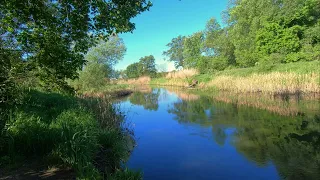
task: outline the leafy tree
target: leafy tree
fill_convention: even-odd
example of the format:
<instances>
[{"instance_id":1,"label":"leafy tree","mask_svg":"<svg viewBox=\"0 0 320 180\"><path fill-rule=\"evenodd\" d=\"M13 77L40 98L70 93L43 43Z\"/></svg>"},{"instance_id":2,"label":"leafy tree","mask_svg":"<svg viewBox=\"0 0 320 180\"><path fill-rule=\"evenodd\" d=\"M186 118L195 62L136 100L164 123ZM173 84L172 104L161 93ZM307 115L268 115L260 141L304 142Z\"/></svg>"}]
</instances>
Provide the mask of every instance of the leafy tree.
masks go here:
<instances>
[{"instance_id":1,"label":"leafy tree","mask_svg":"<svg viewBox=\"0 0 320 180\"><path fill-rule=\"evenodd\" d=\"M136 78L140 76L141 76L142 69L141 64L137 62L137 63L130 64L126 69L126 76L129 78Z\"/></svg>"},{"instance_id":2,"label":"leafy tree","mask_svg":"<svg viewBox=\"0 0 320 180\"><path fill-rule=\"evenodd\" d=\"M170 43L169 42L166 46L169 48L168 50L163 52L163 55L169 58L168 59L168 60L174 62L176 68L183 67L184 67L184 59L185 59L183 54L184 48L184 42L186 38L185 36L178 36L177 38L173 38Z\"/></svg>"},{"instance_id":3,"label":"leafy tree","mask_svg":"<svg viewBox=\"0 0 320 180\"><path fill-rule=\"evenodd\" d=\"M198 67L201 62L201 56L203 51L202 46L202 42L203 44L204 37L202 32L197 32L190 36L185 39L184 43L184 47L183 54L185 58L184 67L189 68L194 68Z\"/></svg>"},{"instance_id":4,"label":"leafy tree","mask_svg":"<svg viewBox=\"0 0 320 180\"><path fill-rule=\"evenodd\" d=\"M155 77L157 72L156 68L155 59L153 55L148 55L150 56L147 56L140 58L139 62L134 63L129 65L126 69L126 76L129 78L136 78L142 76L148 76Z\"/></svg>"},{"instance_id":5,"label":"leafy tree","mask_svg":"<svg viewBox=\"0 0 320 180\"><path fill-rule=\"evenodd\" d=\"M110 67L112 67L116 64L121 60L122 60L126 51L126 47L122 39L117 36L111 36L108 41L101 41L95 46L89 49L88 53L85 56L85 61L86 59L88 63L93 63L104 64Z\"/></svg>"},{"instance_id":6,"label":"leafy tree","mask_svg":"<svg viewBox=\"0 0 320 180\"><path fill-rule=\"evenodd\" d=\"M220 35L222 30L220 25L215 18L212 18L207 22L206 27L204 33L205 35L204 46L208 55L215 55L218 53L216 47L217 49L218 38Z\"/></svg>"},{"instance_id":7,"label":"leafy tree","mask_svg":"<svg viewBox=\"0 0 320 180\"><path fill-rule=\"evenodd\" d=\"M116 36L111 38L107 41L100 41L100 43L93 47L89 49L88 53L84 56L88 63L84 66L83 70L79 72L79 79L75 80L72 84L78 89L85 90L89 90L98 89L106 85L108 79L113 78L115 74L115 69L114 71L113 66L121 60L122 60L126 51L126 47L125 46L122 39Z\"/></svg>"},{"instance_id":8,"label":"leafy tree","mask_svg":"<svg viewBox=\"0 0 320 180\"><path fill-rule=\"evenodd\" d=\"M147 56L140 58L139 63L141 67L141 75L147 75L152 77L156 75L157 70L156 69L155 59L153 55L148 55L150 56Z\"/></svg>"},{"instance_id":9,"label":"leafy tree","mask_svg":"<svg viewBox=\"0 0 320 180\"><path fill-rule=\"evenodd\" d=\"M53 83L64 85L65 78L75 79L77 76L77 70L81 69L85 61L83 55L91 45L95 43L94 39L105 38L113 32L118 33L131 31L135 28L134 24L129 20L142 12L146 11L152 5L150 1L142 0L134 0L130 1L118 0L103 1L97 0L87 1L83 0L73 1L64 0L58 1L36 0L27 1L23 0L4 0L0 2L0 25L5 33L0 36L3 41L10 41L16 44L15 51L22 51L21 56L26 61L31 62L36 70L39 77L48 84Z\"/></svg>"}]
</instances>

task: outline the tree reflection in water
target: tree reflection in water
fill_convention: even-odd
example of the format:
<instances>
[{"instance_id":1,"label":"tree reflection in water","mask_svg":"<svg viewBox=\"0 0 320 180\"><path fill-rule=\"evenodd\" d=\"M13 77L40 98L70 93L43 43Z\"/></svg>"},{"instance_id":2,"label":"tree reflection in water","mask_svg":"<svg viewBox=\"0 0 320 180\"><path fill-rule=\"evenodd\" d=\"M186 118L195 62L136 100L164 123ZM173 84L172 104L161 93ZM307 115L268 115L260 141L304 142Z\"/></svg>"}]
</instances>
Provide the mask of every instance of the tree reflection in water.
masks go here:
<instances>
[{"instance_id":1,"label":"tree reflection in water","mask_svg":"<svg viewBox=\"0 0 320 180\"><path fill-rule=\"evenodd\" d=\"M160 89L156 89L149 92L138 91L132 94L129 98L129 99L131 103L136 105L140 105L144 107L144 109L153 111L157 111L159 107L158 101L160 94Z\"/></svg>"},{"instance_id":2,"label":"tree reflection in water","mask_svg":"<svg viewBox=\"0 0 320 180\"><path fill-rule=\"evenodd\" d=\"M175 102L168 112L175 115L175 119L180 123L185 124L193 123L212 128L213 137L216 143L223 146L227 140L226 128L236 128L236 130L232 135L233 140L232 142L238 152L242 153L245 157L260 166L267 166L269 162L274 163L281 177L287 179L320 179L320 116L319 111L312 110L309 113L305 107L310 107L310 101L306 101L307 105L300 99L296 99L295 105L295 108L288 108L287 102L291 102L295 100L286 98L283 103L284 106L282 110L279 102L273 103L269 100L265 103L268 108L262 108L263 101L259 100L259 108L246 105L242 102L232 101L228 103L217 101L218 97L209 97L203 96L192 101L180 99L179 101ZM312 108L317 108L319 101L313 101ZM265 110L271 107L271 105L275 105L279 109L272 108L273 112ZM299 112L300 113L285 113L287 109ZM252 104L255 100L246 100Z\"/></svg>"}]
</instances>

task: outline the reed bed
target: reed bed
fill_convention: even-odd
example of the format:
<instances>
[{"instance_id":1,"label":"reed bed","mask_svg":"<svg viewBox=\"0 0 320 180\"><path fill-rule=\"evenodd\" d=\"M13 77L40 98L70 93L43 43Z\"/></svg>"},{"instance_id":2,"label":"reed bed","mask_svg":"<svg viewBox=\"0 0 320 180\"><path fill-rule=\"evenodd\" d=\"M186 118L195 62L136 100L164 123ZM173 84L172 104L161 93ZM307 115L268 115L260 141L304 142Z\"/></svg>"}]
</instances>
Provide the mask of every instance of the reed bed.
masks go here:
<instances>
[{"instance_id":1,"label":"reed bed","mask_svg":"<svg viewBox=\"0 0 320 180\"><path fill-rule=\"evenodd\" d=\"M215 87L221 90L225 90L242 93L248 92L252 93L260 92L265 93L282 94L289 93L287 94L306 93L320 93L320 88L319 83L320 85L319 79L320 80L319 74L316 73L306 74L286 73L274 72L267 74L254 74L250 76L246 77L223 76L219 76L215 78L207 84L207 87Z\"/></svg>"},{"instance_id":2,"label":"reed bed","mask_svg":"<svg viewBox=\"0 0 320 180\"><path fill-rule=\"evenodd\" d=\"M151 80L152 79L148 76L143 76L141 77L133 79L121 80L119 80L118 79L117 84L125 84L140 85L145 85L149 84L149 83Z\"/></svg>"},{"instance_id":3,"label":"reed bed","mask_svg":"<svg viewBox=\"0 0 320 180\"><path fill-rule=\"evenodd\" d=\"M237 94L232 92L217 92L211 97L215 100L227 103L231 103L237 106L245 106L252 107L269 111L280 115L289 116L295 116L301 114L306 114L312 116L320 107L319 103L316 100L320 98L320 96L316 94L313 96L304 95L300 96L292 95L283 95L285 96L279 95L260 94L246 93L241 93Z\"/></svg>"},{"instance_id":4,"label":"reed bed","mask_svg":"<svg viewBox=\"0 0 320 180\"><path fill-rule=\"evenodd\" d=\"M166 78L167 79L183 79L187 78L192 77L199 74L198 70L194 69L182 69L184 70L176 71L175 71L167 73Z\"/></svg>"}]
</instances>

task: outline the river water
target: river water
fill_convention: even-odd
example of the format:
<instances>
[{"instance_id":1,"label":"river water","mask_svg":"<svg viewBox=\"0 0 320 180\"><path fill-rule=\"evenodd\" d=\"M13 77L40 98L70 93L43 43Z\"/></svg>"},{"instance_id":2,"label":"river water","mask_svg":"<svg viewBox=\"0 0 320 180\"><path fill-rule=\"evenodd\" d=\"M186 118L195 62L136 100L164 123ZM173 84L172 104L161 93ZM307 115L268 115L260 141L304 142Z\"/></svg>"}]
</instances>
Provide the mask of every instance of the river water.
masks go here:
<instances>
[{"instance_id":1,"label":"river water","mask_svg":"<svg viewBox=\"0 0 320 180\"><path fill-rule=\"evenodd\" d=\"M320 105L318 96L314 95L304 97L300 96L275 96L247 95L237 95L229 93L209 93L197 94L177 89L151 88L145 88L118 102L119 108L127 115L126 120L130 122L133 127L137 145L126 165L131 169L142 171L145 180L164 180L179 179L186 180L239 179L320 179Z\"/></svg>"}]
</instances>

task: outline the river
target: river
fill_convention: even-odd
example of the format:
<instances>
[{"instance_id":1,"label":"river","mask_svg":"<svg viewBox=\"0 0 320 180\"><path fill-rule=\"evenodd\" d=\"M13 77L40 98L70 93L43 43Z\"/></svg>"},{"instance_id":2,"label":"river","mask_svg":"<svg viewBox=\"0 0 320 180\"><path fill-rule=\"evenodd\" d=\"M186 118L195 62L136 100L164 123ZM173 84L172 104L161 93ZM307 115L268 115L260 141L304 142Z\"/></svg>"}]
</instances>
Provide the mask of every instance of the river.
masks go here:
<instances>
[{"instance_id":1,"label":"river","mask_svg":"<svg viewBox=\"0 0 320 180\"><path fill-rule=\"evenodd\" d=\"M145 180L164 180L179 179L186 180L239 179L320 179L320 105L318 96L314 95L304 97L300 96L283 96L237 95L230 93L191 93L180 89L145 88L116 103L120 110L126 114L126 120L129 121L134 131L137 146L135 147L127 164L130 169L141 170Z\"/></svg>"}]
</instances>

